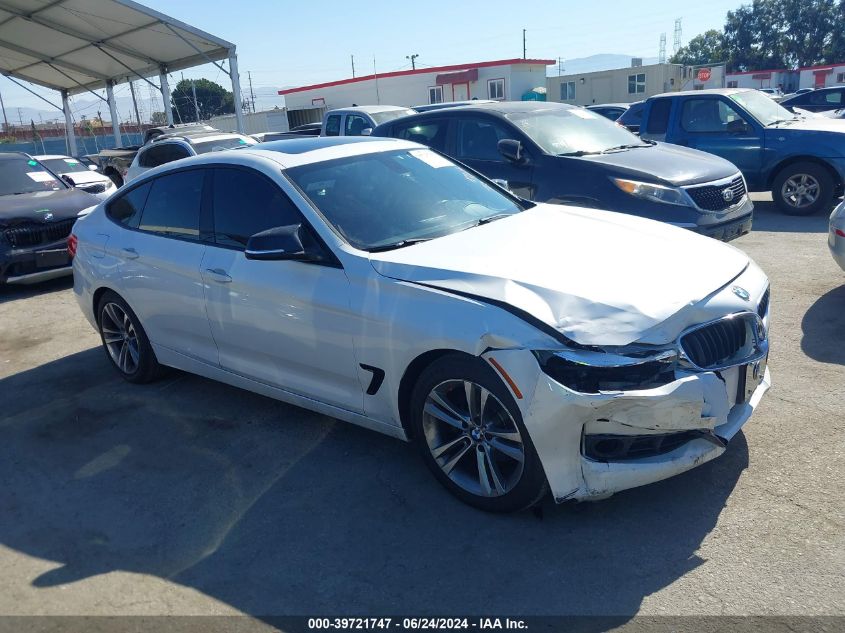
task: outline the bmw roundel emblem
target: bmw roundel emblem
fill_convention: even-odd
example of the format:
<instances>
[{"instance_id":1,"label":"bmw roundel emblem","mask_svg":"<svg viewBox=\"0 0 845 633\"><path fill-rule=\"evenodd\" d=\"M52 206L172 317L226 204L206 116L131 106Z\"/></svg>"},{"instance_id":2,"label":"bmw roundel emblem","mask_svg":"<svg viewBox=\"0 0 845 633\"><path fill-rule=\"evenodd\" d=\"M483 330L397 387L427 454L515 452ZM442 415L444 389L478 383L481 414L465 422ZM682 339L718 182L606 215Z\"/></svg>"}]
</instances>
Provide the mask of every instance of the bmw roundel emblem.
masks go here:
<instances>
[{"instance_id":1,"label":"bmw roundel emblem","mask_svg":"<svg viewBox=\"0 0 845 633\"><path fill-rule=\"evenodd\" d=\"M732 189L728 188L722 191L722 196L726 203L727 202L731 202L734 198L734 193Z\"/></svg>"},{"instance_id":2,"label":"bmw roundel emblem","mask_svg":"<svg viewBox=\"0 0 845 633\"><path fill-rule=\"evenodd\" d=\"M733 293L742 300L747 301L750 299L750 295L747 290L739 286L733 286L732 289Z\"/></svg>"}]
</instances>

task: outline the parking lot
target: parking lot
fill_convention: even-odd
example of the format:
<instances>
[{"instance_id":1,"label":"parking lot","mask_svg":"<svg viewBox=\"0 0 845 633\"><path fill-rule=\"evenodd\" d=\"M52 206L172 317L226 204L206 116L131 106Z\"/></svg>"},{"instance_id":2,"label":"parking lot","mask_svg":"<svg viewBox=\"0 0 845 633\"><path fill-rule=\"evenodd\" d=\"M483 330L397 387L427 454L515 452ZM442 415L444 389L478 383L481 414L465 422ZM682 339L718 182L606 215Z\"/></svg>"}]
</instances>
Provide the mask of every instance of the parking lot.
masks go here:
<instances>
[{"instance_id":1,"label":"parking lot","mask_svg":"<svg viewBox=\"0 0 845 633\"><path fill-rule=\"evenodd\" d=\"M1 614L416 614L845 614L845 417L842 413L845 382L845 276L831 259L826 246L827 217L793 218L781 215L758 195L754 232L733 243L750 254L770 276L772 286L771 369L774 386L744 430L721 458L676 478L593 503L543 506L542 512L505 516L484 514L461 504L438 485L410 445L310 412L200 378L176 373L145 387L124 383L109 365L95 333L77 308L69 280L0 290L0 609ZM665 264L708 266L706 261Z\"/></svg>"}]
</instances>

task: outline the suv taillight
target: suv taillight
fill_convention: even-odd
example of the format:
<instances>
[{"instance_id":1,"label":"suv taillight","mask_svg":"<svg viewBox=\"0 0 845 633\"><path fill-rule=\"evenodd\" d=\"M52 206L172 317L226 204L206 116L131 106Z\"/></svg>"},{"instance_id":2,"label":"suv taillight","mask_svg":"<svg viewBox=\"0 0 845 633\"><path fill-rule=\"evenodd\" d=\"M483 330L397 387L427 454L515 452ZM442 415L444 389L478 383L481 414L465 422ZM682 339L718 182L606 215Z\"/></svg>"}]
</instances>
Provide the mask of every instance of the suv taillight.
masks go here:
<instances>
[{"instance_id":1,"label":"suv taillight","mask_svg":"<svg viewBox=\"0 0 845 633\"><path fill-rule=\"evenodd\" d=\"M67 247L69 255L72 259L75 255L77 250L78 240L77 236L71 232L67 239Z\"/></svg>"}]
</instances>

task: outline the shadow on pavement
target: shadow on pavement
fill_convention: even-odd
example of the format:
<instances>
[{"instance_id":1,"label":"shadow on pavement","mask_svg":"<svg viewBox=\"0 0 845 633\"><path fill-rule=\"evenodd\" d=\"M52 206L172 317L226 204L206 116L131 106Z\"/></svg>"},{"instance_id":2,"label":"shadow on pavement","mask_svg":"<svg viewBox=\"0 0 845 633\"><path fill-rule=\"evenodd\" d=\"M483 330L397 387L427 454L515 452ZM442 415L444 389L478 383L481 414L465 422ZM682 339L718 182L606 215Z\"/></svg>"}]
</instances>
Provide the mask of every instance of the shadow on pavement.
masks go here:
<instances>
[{"instance_id":1,"label":"shadow on pavement","mask_svg":"<svg viewBox=\"0 0 845 633\"><path fill-rule=\"evenodd\" d=\"M845 346L838 344L841 340L841 333L845 324L845 284L826 293L813 303L803 317L801 326L803 335L801 342L802 351L812 359L821 362L845 365Z\"/></svg>"},{"instance_id":2,"label":"shadow on pavement","mask_svg":"<svg viewBox=\"0 0 845 633\"><path fill-rule=\"evenodd\" d=\"M792 216L784 214L772 201L754 201L754 212L753 231L784 232L806 233L815 232L827 233L830 213L833 209L808 216Z\"/></svg>"},{"instance_id":3,"label":"shadow on pavement","mask_svg":"<svg viewBox=\"0 0 845 633\"><path fill-rule=\"evenodd\" d=\"M58 565L33 581L35 588L62 585L114 570L152 574L197 589L244 612L260 616L316 614L596 614L629 616L637 612L644 597L669 585L704 562L695 553L716 522L748 460L748 448L741 433L722 457L679 477L593 504L546 506L542 519L530 513L506 516L484 514L460 504L436 483L410 445L278 402L181 373L146 387L127 385L112 372L101 350L93 348L0 381L0 515L0 544Z\"/></svg>"},{"instance_id":4,"label":"shadow on pavement","mask_svg":"<svg viewBox=\"0 0 845 633\"><path fill-rule=\"evenodd\" d=\"M51 280L32 284L23 285L11 284L0 284L0 304L21 299L33 297L40 295L67 290L73 287L73 276L66 276Z\"/></svg>"}]
</instances>

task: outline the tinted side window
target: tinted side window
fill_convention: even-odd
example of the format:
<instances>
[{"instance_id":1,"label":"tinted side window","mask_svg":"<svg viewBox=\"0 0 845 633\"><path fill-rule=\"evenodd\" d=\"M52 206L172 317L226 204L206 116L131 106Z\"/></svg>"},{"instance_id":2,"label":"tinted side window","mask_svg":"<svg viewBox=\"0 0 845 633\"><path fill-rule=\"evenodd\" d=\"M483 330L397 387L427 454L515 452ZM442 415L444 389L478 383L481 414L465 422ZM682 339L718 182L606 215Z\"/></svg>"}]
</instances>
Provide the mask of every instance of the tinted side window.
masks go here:
<instances>
[{"instance_id":1,"label":"tinted side window","mask_svg":"<svg viewBox=\"0 0 845 633\"><path fill-rule=\"evenodd\" d=\"M340 127L341 115L332 115L327 118L326 122L325 135L328 136L338 136L340 133Z\"/></svg>"},{"instance_id":2,"label":"tinted side window","mask_svg":"<svg viewBox=\"0 0 845 633\"><path fill-rule=\"evenodd\" d=\"M665 134L667 130L672 103L670 99L658 99L652 103L646 128L646 132L652 134Z\"/></svg>"},{"instance_id":3,"label":"tinted side window","mask_svg":"<svg viewBox=\"0 0 845 633\"><path fill-rule=\"evenodd\" d=\"M842 93L838 91L826 91L822 92L818 91L816 92L810 93L810 103L816 105L837 105L841 104L842 97Z\"/></svg>"},{"instance_id":4,"label":"tinted side window","mask_svg":"<svg viewBox=\"0 0 845 633\"><path fill-rule=\"evenodd\" d=\"M713 99L689 99L684 102L681 113L681 125L685 131L704 133L719 133L741 128L745 123L740 114L724 101Z\"/></svg>"},{"instance_id":5,"label":"tinted side window","mask_svg":"<svg viewBox=\"0 0 845 633\"><path fill-rule=\"evenodd\" d=\"M150 168L158 166L165 163L168 152L168 149L166 145L156 144L142 151L139 157L139 166Z\"/></svg>"},{"instance_id":6,"label":"tinted side window","mask_svg":"<svg viewBox=\"0 0 845 633\"><path fill-rule=\"evenodd\" d=\"M433 148L441 151L445 151L446 138L448 126L448 120L427 120L423 122L415 123L398 124L394 125L392 137L402 139L426 145Z\"/></svg>"},{"instance_id":7,"label":"tinted side window","mask_svg":"<svg viewBox=\"0 0 845 633\"><path fill-rule=\"evenodd\" d=\"M619 120L624 124L629 125L640 125L644 108L644 103L636 103L623 113Z\"/></svg>"},{"instance_id":8,"label":"tinted side window","mask_svg":"<svg viewBox=\"0 0 845 633\"><path fill-rule=\"evenodd\" d=\"M355 115L347 115L345 125L345 135L350 136L357 136L362 135L362 131L366 128L373 126L363 117Z\"/></svg>"},{"instance_id":9,"label":"tinted side window","mask_svg":"<svg viewBox=\"0 0 845 633\"><path fill-rule=\"evenodd\" d=\"M279 187L260 174L240 169L214 169L213 200L213 210L216 244L243 248L251 236L259 232L276 227L302 223L303 219L296 207Z\"/></svg>"},{"instance_id":10,"label":"tinted side window","mask_svg":"<svg viewBox=\"0 0 845 633\"><path fill-rule=\"evenodd\" d=\"M153 180L151 189L146 201L138 228L145 231L195 240L199 240L199 223L204 175L204 170L192 170L165 175Z\"/></svg>"},{"instance_id":11,"label":"tinted side window","mask_svg":"<svg viewBox=\"0 0 845 633\"><path fill-rule=\"evenodd\" d=\"M138 226L140 216L151 187L151 183L145 183L110 202L106 209L107 216L120 223L134 228Z\"/></svg>"},{"instance_id":12,"label":"tinted side window","mask_svg":"<svg viewBox=\"0 0 845 633\"><path fill-rule=\"evenodd\" d=\"M458 123L457 138L457 156L463 158L504 162L504 158L498 151L497 145L499 140L512 137L502 125L486 119L460 119Z\"/></svg>"},{"instance_id":13,"label":"tinted side window","mask_svg":"<svg viewBox=\"0 0 845 633\"><path fill-rule=\"evenodd\" d=\"M164 162L171 162L183 158L187 157L191 155L189 151L181 145L175 144L169 144L169 154Z\"/></svg>"}]
</instances>

